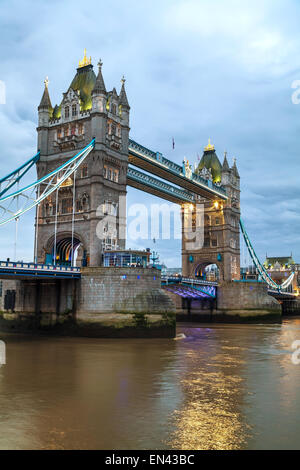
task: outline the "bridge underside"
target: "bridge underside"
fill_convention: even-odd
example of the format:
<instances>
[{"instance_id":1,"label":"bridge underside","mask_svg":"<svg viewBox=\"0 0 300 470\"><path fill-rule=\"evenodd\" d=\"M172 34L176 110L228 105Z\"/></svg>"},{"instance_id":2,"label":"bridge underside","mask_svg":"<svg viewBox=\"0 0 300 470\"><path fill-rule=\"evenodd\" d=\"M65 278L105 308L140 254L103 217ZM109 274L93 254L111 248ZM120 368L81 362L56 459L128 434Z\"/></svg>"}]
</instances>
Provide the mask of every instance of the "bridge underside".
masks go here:
<instances>
[{"instance_id":1,"label":"bridge underside","mask_svg":"<svg viewBox=\"0 0 300 470\"><path fill-rule=\"evenodd\" d=\"M127 174L127 184L133 188L138 189L142 191L177 204L190 203L195 203L195 198L193 193L187 191L148 175L138 170L129 167Z\"/></svg>"},{"instance_id":2,"label":"bridge underside","mask_svg":"<svg viewBox=\"0 0 300 470\"><path fill-rule=\"evenodd\" d=\"M181 187L182 188L200 196L212 200L219 198L226 200L227 198L226 194L221 189L219 190L211 185L211 187L203 181L203 182L193 180L188 178L174 169L170 168L166 165L150 157L148 158L139 154L135 151L133 151L129 146L128 162L137 167L155 175Z\"/></svg>"}]
</instances>

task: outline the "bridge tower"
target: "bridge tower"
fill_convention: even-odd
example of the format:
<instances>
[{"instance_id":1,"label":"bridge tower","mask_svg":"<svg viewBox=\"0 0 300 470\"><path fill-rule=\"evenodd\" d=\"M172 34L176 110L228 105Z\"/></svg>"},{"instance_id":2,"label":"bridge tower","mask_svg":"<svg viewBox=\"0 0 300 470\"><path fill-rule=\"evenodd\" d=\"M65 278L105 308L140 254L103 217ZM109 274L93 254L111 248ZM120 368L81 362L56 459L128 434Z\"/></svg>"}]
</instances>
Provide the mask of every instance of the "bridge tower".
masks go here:
<instances>
[{"instance_id":1,"label":"bridge tower","mask_svg":"<svg viewBox=\"0 0 300 470\"><path fill-rule=\"evenodd\" d=\"M199 197L198 203L204 212L200 226L204 227L204 235L201 239L201 243L190 248L189 242L185 236L186 224L191 222L187 218L183 216L182 256L182 264L183 276L190 277L206 278L205 268L210 265L217 265L219 277L220 281L230 281L234 279L240 279L240 233L239 229L240 207L240 179L235 159L231 169L228 163L226 152L222 166L215 152L214 146L210 142L205 149L201 160L195 172L204 178L212 181L216 184L221 184L225 187L228 198L226 202L216 198L213 202ZM192 227L197 227L195 220L197 211L193 210L188 217L192 218Z\"/></svg>"},{"instance_id":2,"label":"bridge tower","mask_svg":"<svg viewBox=\"0 0 300 470\"><path fill-rule=\"evenodd\" d=\"M126 94L124 76L119 95L114 87L112 91L107 92L102 73L102 61L98 62L98 76L94 73L92 64L85 51L84 58L80 62L74 77L60 104L52 107L48 87L48 79L45 80L45 88L38 110L39 121L37 130L38 134L38 146L41 156L37 166L37 172L39 178L58 167L77 153L95 137L95 147L78 169L75 176L70 177L59 190L42 203L37 212L36 221L36 255L38 262L45 262L51 264L70 264L77 249L77 265L99 266L102 262L102 253L104 249L125 248L125 235L123 229L126 215L125 206L128 156L129 120L130 108ZM74 224L72 230L72 220L74 216Z\"/></svg>"}]
</instances>

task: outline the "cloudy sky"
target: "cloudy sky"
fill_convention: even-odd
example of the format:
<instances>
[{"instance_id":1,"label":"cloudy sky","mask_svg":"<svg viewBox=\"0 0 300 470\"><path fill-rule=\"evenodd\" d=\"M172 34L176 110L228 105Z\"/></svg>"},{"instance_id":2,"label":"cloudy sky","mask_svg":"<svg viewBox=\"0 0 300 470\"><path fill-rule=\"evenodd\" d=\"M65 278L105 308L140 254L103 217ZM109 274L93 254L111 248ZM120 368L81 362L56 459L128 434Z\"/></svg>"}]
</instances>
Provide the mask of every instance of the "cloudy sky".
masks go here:
<instances>
[{"instance_id":1,"label":"cloudy sky","mask_svg":"<svg viewBox=\"0 0 300 470\"><path fill-rule=\"evenodd\" d=\"M103 63L103 74L108 90L115 86L119 91L121 75L125 74L127 92L131 107L131 137L181 164L184 155L191 161L195 161L210 137L222 162L225 148L231 161L236 156L241 179L241 204L242 216L257 252L263 259L266 252L270 255L287 255L292 251L296 261L300 262L300 105L292 104L293 82L300 79L300 2L296 0L254 0L247 2L228 0L154 0L150 2L133 0L108 2L100 1L52 1L0 0L0 79L6 83L6 105L0 105L0 140L1 176L34 154L36 147L37 108L43 91L43 79L48 75L52 104L60 102L62 92L67 90L85 46L95 65L101 56ZM22 219L18 248L18 259L32 259L34 212ZM160 252L161 258L169 266L180 265L180 241L158 240L154 248ZM14 224L1 228L0 259L13 255ZM149 207L155 198L128 188L128 203L143 202ZM172 151L172 135L177 146ZM153 242L139 244L153 247ZM136 247L140 242L129 242Z\"/></svg>"}]
</instances>

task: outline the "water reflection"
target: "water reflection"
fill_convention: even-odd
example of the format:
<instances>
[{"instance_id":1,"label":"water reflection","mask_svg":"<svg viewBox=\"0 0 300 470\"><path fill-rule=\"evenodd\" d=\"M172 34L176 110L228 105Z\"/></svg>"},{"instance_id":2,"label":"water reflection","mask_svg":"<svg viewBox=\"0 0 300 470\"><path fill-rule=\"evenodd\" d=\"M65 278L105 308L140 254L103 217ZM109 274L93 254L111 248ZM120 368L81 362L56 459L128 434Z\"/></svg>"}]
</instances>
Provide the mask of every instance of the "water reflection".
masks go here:
<instances>
[{"instance_id":1,"label":"water reflection","mask_svg":"<svg viewBox=\"0 0 300 470\"><path fill-rule=\"evenodd\" d=\"M34 338L15 335L0 335L7 342L7 365L0 369L0 449L161 449L165 448L198 449L299 448L300 406L297 394L300 384L300 367L291 363L291 343L300 337L300 318L278 325L219 325L212 327L182 328L178 331L186 334L186 338L178 341L166 339L138 340L108 340L80 338Z\"/></svg>"}]
</instances>

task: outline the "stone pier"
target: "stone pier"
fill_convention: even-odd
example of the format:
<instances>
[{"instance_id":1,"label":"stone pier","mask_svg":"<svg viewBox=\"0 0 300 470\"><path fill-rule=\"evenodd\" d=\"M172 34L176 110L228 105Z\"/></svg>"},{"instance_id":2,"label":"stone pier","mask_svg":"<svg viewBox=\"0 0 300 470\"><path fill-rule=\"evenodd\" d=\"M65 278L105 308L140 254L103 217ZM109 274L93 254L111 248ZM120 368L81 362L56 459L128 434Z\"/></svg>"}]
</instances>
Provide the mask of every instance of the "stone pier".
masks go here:
<instances>
[{"instance_id":1,"label":"stone pier","mask_svg":"<svg viewBox=\"0 0 300 470\"><path fill-rule=\"evenodd\" d=\"M0 320L0 327L5 327L49 330L53 328L65 333L80 334L91 336L141 336L145 337L162 336L175 336L175 307L167 295L161 288L160 272L155 269L135 268L118 268L90 267L82 269L81 280L69 279L57 280L53 279L9 280L2 280L2 314ZM4 299L8 290L15 291L15 301L13 309L9 311L4 311Z\"/></svg>"}]
</instances>

